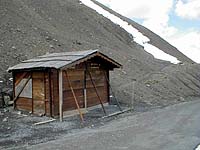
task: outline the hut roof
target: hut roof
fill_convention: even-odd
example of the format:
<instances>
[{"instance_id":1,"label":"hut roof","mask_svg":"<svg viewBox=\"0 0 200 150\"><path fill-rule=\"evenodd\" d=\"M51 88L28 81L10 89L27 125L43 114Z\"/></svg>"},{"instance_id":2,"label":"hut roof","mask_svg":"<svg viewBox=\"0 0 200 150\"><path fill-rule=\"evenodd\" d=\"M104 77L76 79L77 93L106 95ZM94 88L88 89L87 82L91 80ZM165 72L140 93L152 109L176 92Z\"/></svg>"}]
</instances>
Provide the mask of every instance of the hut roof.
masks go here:
<instances>
[{"instance_id":1,"label":"hut roof","mask_svg":"<svg viewBox=\"0 0 200 150\"><path fill-rule=\"evenodd\" d=\"M8 68L8 72L11 72L15 70L19 70L36 69L49 68L53 68L57 69L70 67L85 61L92 58L96 56L98 56L108 62L114 67L112 68L117 68L121 67L121 64L120 64L102 53L97 50L89 50L85 51L78 51L68 52L56 53L52 53L36 57L36 58L31 59L23 61L21 63L14 66Z\"/></svg>"}]
</instances>

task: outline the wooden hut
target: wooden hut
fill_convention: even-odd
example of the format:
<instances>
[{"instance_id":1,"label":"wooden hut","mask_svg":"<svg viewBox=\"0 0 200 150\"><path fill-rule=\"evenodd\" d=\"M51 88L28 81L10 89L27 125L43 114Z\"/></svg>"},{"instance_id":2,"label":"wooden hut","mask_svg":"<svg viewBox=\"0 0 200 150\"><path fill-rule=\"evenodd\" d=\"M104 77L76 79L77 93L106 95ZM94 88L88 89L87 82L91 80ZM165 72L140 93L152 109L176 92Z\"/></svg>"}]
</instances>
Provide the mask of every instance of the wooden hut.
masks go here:
<instances>
[{"instance_id":1,"label":"wooden hut","mask_svg":"<svg viewBox=\"0 0 200 150\"><path fill-rule=\"evenodd\" d=\"M60 119L62 120L63 112L75 109L78 109L81 115L80 109L85 108L96 105L101 104L104 110L103 103L109 102L109 71L122 66L119 63L110 58L97 50L89 50L87 51L78 51L58 53L52 53L37 57L37 58L24 61L21 63L9 68L8 71L13 73L13 87L14 107L19 110L25 110L35 114L45 115L54 117L60 115Z\"/></svg>"}]
</instances>

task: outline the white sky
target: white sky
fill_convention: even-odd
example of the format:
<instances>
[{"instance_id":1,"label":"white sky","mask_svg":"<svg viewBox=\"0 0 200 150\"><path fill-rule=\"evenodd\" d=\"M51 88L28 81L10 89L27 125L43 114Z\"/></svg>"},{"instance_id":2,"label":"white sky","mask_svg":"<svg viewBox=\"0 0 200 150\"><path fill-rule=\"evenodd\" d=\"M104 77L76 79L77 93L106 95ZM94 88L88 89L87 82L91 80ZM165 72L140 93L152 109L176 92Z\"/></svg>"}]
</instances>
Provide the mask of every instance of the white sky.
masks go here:
<instances>
[{"instance_id":1,"label":"white sky","mask_svg":"<svg viewBox=\"0 0 200 150\"><path fill-rule=\"evenodd\" d=\"M195 61L200 63L200 0L97 0L104 4L121 14L130 18L136 18L142 20L142 24L148 28L162 37L176 47L183 53ZM181 29L171 25L170 24L171 21L177 21L183 19L183 23L191 25ZM194 28L192 25L192 21L199 21L199 28Z\"/></svg>"},{"instance_id":2,"label":"white sky","mask_svg":"<svg viewBox=\"0 0 200 150\"><path fill-rule=\"evenodd\" d=\"M178 16L179 16L186 19L200 19L200 1L198 0L187 0L184 4L184 1L179 0L176 5L176 10L175 10Z\"/></svg>"}]
</instances>

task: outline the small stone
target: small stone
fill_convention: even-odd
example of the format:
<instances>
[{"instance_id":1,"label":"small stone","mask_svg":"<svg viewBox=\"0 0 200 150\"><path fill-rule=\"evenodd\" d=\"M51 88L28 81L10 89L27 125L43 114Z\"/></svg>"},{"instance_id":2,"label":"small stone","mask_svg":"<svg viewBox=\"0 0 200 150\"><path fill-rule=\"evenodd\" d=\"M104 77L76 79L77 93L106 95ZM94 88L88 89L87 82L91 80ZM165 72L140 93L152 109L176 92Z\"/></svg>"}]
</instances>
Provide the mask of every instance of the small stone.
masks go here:
<instances>
[{"instance_id":1,"label":"small stone","mask_svg":"<svg viewBox=\"0 0 200 150\"><path fill-rule=\"evenodd\" d=\"M6 128L9 130L12 128L10 127Z\"/></svg>"},{"instance_id":2,"label":"small stone","mask_svg":"<svg viewBox=\"0 0 200 150\"><path fill-rule=\"evenodd\" d=\"M186 100L182 97L180 97L180 101L184 101Z\"/></svg>"},{"instance_id":3,"label":"small stone","mask_svg":"<svg viewBox=\"0 0 200 150\"><path fill-rule=\"evenodd\" d=\"M58 40L57 39L53 39L53 41L58 42Z\"/></svg>"},{"instance_id":4,"label":"small stone","mask_svg":"<svg viewBox=\"0 0 200 150\"><path fill-rule=\"evenodd\" d=\"M4 109L4 112L9 112L9 110L8 109Z\"/></svg>"},{"instance_id":5,"label":"small stone","mask_svg":"<svg viewBox=\"0 0 200 150\"><path fill-rule=\"evenodd\" d=\"M124 71L122 71L123 74L128 74Z\"/></svg>"},{"instance_id":6,"label":"small stone","mask_svg":"<svg viewBox=\"0 0 200 150\"><path fill-rule=\"evenodd\" d=\"M146 84L147 87L150 87L150 84Z\"/></svg>"},{"instance_id":7,"label":"small stone","mask_svg":"<svg viewBox=\"0 0 200 150\"><path fill-rule=\"evenodd\" d=\"M101 125L104 125L103 121L102 123L101 121Z\"/></svg>"},{"instance_id":8,"label":"small stone","mask_svg":"<svg viewBox=\"0 0 200 150\"><path fill-rule=\"evenodd\" d=\"M54 46L52 45L48 45L51 47L49 48L54 48Z\"/></svg>"},{"instance_id":9,"label":"small stone","mask_svg":"<svg viewBox=\"0 0 200 150\"><path fill-rule=\"evenodd\" d=\"M18 111L17 114L20 115L22 114L21 111Z\"/></svg>"},{"instance_id":10,"label":"small stone","mask_svg":"<svg viewBox=\"0 0 200 150\"><path fill-rule=\"evenodd\" d=\"M21 29L19 28L16 29L17 32L21 32Z\"/></svg>"},{"instance_id":11,"label":"small stone","mask_svg":"<svg viewBox=\"0 0 200 150\"><path fill-rule=\"evenodd\" d=\"M8 121L8 117L5 118L1 121L6 122Z\"/></svg>"},{"instance_id":12,"label":"small stone","mask_svg":"<svg viewBox=\"0 0 200 150\"><path fill-rule=\"evenodd\" d=\"M12 49L16 49L16 47L14 46L12 46Z\"/></svg>"}]
</instances>

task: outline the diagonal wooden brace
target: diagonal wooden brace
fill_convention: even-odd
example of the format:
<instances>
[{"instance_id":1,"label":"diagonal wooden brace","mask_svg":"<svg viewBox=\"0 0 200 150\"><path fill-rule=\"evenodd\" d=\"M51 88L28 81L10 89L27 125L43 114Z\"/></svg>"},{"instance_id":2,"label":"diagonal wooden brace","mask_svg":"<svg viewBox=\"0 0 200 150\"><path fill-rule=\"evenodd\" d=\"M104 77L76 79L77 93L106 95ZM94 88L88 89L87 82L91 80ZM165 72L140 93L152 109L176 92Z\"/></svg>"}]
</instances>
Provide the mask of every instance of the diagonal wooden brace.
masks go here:
<instances>
[{"instance_id":1,"label":"diagonal wooden brace","mask_svg":"<svg viewBox=\"0 0 200 150\"><path fill-rule=\"evenodd\" d=\"M67 72L66 70L64 71L69 84L71 90L76 104L78 111L80 115L81 121L83 122L84 121L82 113L80 109L80 107L78 103L78 101L76 97L72 86Z\"/></svg>"},{"instance_id":2,"label":"diagonal wooden brace","mask_svg":"<svg viewBox=\"0 0 200 150\"><path fill-rule=\"evenodd\" d=\"M92 83L98 98L102 107L104 113L106 116L106 112L102 101L101 98L98 93L97 89L93 80L92 77L91 72L90 74L89 70L87 70L88 73L91 81Z\"/></svg>"},{"instance_id":3,"label":"diagonal wooden brace","mask_svg":"<svg viewBox=\"0 0 200 150\"><path fill-rule=\"evenodd\" d=\"M31 76L29 76L27 80L23 86L20 90L18 94L17 93L17 97L16 95L15 98L13 99L14 105L14 109L16 106L16 102L18 98L28 83L31 78Z\"/></svg>"}]
</instances>

